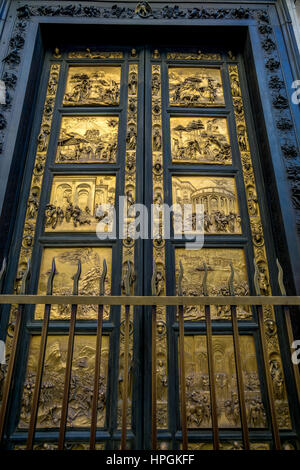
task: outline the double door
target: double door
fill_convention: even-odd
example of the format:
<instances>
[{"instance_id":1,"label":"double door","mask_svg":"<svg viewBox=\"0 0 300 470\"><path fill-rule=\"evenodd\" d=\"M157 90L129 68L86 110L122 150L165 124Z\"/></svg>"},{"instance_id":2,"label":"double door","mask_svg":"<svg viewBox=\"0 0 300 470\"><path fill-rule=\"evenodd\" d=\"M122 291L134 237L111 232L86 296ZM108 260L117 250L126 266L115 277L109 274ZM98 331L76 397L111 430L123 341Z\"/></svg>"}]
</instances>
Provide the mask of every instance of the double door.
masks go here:
<instances>
[{"instance_id":1,"label":"double door","mask_svg":"<svg viewBox=\"0 0 300 470\"><path fill-rule=\"evenodd\" d=\"M39 109L33 129L23 187L28 206L19 208L22 223L15 238L15 248L19 249L20 232L22 240L19 257L15 264L18 291L28 257L32 259L33 273L29 290L34 293L45 293L53 258L56 266L53 294L70 295L80 259L79 295L98 295L104 260L108 269L104 287L105 295L135 294L151 296L153 284L157 295L176 295L180 262L184 272L182 284L184 295L201 295L206 263L208 295L227 295L232 262L234 270L233 284L236 295L253 293L253 258L258 265L260 289L263 295L271 295L271 284L265 243L270 244L269 257L273 254L272 241L263 233L268 219L264 204L264 189L257 156L242 60L223 51L201 52L197 49L136 47L103 48L66 50L47 54L40 88ZM151 448L151 322L152 310L144 306L133 307L130 314L129 371L126 390L124 385L125 315L123 308L105 306L104 316L98 404L97 449L119 449L123 400L127 400L127 429L128 449ZM190 449L212 449L212 429L205 318L203 307L187 305L184 309L187 418ZM97 308L92 306L78 306L67 420L66 447L87 449L90 429L96 342ZM164 449L181 448L178 358L178 325L176 308L157 307L156 356L158 447ZM35 448L57 448L71 307L52 305L37 421ZM219 430L223 448L239 447L242 437L230 310L228 306L213 306L211 310L213 325L213 350ZM266 397L261 348L256 312L248 306L239 306L237 310L247 418L252 446L267 449L272 443L269 408ZM11 421L18 423L11 431L11 442L20 448L26 441L34 389L44 307L38 306L28 310L22 362L26 356L26 367L20 368ZM268 341L276 410L280 429L289 430L291 425L285 381L272 307L263 311L269 330ZM204 245L201 249L188 239L195 230L194 217L197 207L203 208ZM190 207L190 226L182 228L173 224L176 211L185 210ZM151 208L152 204L165 207L164 224ZM127 204L125 215L123 210L124 196ZM152 283L154 261L156 273ZM159 229L152 231L150 222Z\"/></svg>"}]
</instances>

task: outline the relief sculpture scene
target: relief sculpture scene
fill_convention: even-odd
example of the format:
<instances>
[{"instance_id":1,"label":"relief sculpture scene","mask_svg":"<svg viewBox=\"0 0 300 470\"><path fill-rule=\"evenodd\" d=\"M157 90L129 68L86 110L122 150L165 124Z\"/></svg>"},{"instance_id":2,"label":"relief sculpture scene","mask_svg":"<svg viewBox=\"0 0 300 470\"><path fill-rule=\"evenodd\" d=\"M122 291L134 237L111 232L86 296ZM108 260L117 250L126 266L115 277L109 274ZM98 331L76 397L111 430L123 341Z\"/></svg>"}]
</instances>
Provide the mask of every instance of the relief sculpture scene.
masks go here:
<instances>
[{"instance_id":1,"label":"relief sculpture scene","mask_svg":"<svg viewBox=\"0 0 300 470\"><path fill-rule=\"evenodd\" d=\"M71 66L69 69L65 93L63 101L63 106L116 106L119 104L120 92L120 86L121 68L117 66L86 66L82 67L78 66Z\"/></svg>"},{"instance_id":2,"label":"relief sculpture scene","mask_svg":"<svg viewBox=\"0 0 300 470\"><path fill-rule=\"evenodd\" d=\"M50 202L46 205L45 214L45 232L95 232L97 224L107 216L109 212L105 210L105 204L114 206L115 196L115 186L116 180L115 176L105 175L98 176L90 175L83 176L76 175L72 176L55 176L53 180ZM109 230L111 224L105 224L104 230Z\"/></svg>"},{"instance_id":3,"label":"relief sculpture scene","mask_svg":"<svg viewBox=\"0 0 300 470\"><path fill-rule=\"evenodd\" d=\"M210 392L206 337L200 336L186 336L184 341L186 373L187 419L189 428L211 427ZM232 336L226 335L214 335L212 342L217 404L218 427L240 427L240 415L235 362ZM250 428L262 428L266 426L266 415L260 392L260 384L257 367L255 347L253 337L242 335L240 341L246 407L247 421Z\"/></svg>"},{"instance_id":4,"label":"relief sculpture scene","mask_svg":"<svg viewBox=\"0 0 300 470\"><path fill-rule=\"evenodd\" d=\"M169 67L168 73L169 77L169 101L171 106L194 107L202 107L225 106L221 74L219 68L198 67Z\"/></svg>"},{"instance_id":5,"label":"relief sculpture scene","mask_svg":"<svg viewBox=\"0 0 300 470\"><path fill-rule=\"evenodd\" d=\"M179 262L181 261L184 271L184 276L182 282L183 295L190 296L199 296L203 295L202 285L205 272L205 264L207 271L207 287L209 296L230 296L228 284L231 272L230 263L232 263L234 270L234 277L233 284L235 295L240 296L244 296L249 295L249 288L246 267L245 255L243 249L227 248L203 248L200 250L188 250L177 248L175 250L175 263L178 272L176 273L177 277L179 273ZM204 306L184 306L184 317L186 321L199 321L205 319L204 310ZM213 320L231 320L231 315L230 306L226 305L218 306L211 306L211 316ZM237 313L238 319L248 320L252 318L251 310L249 306L237 306Z\"/></svg>"},{"instance_id":6,"label":"relief sculpture scene","mask_svg":"<svg viewBox=\"0 0 300 470\"><path fill-rule=\"evenodd\" d=\"M70 247L60 248L45 248L43 252L38 288L38 295L45 295L47 287L47 283L52 264L52 260L55 256L56 272L53 284L53 295L71 295L73 286L73 277L78 268L78 261L81 260L81 274L79 282L78 295L99 295L100 283L100 278L102 271L103 260L105 259L107 266L107 274L104 287L104 295L110 295L111 291L111 280L112 252L111 248L101 247ZM52 305L50 320L65 320L70 318L71 309L70 305ZM89 320L97 318L97 305L78 305L77 319ZM44 314L44 309L42 305L37 305L35 312L35 319L42 319ZM109 306L104 306L104 319L108 320L110 311Z\"/></svg>"},{"instance_id":7,"label":"relief sculpture scene","mask_svg":"<svg viewBox=\"0 0 300 470\"><path fill-rule=\"evenodd\" d=\"M236 187L234 178L229 177L191 176L172 176L172 188L173 204L177 204L181 206L184 215L184 205L188 204L192 205L190 228L193 230L204 229L204 234L241 234L241 219L238 205ZM196 218L197 205L203 205L203 224L196 228L197 222ZM176 234L181 233L181 225L176 222L176 210L174 216L174 231ZM188 227L184 227L184 233L189 234ZM186 220L189 220L186 215Z\"/></svg>"},{"instance_id":8,"label":"relief sculpture scene","mask_svg":"<svg viewBox=\"0 0 300 470\"><path fill-rule=\"evenodd\" d=\"M118 116L62 116L61 128L58 140L56 159L56 163L116 163L118 135Z\"/></svg>"},{"instance_id":9,"label":"relief sculpture scene","mask_svg":"<svg viewBox=\"0 0 300 470\"><path fill-rule=\"evenodd\" d=\"M67 427L88 427L91 423L92 402L94 386L94 376L96 345L96 336L76 335L74 343L74 351L70 387L70 393L67 423ZM68 337L48 335L44 371L42 381L37 420L37 428L55 428L59 427L61 414L68 343ZM33 336L30 343L29 354L20 414L19 428L28 428L29 424L36 378L40 344L40 336ZM107 378L109 347L109 336L103 335L102 339L97 418L97 425L101 427L105 426L105 419L107 388Z\"/></svg>"},{"instance_id":10,"label":"relief sculpture scene","mask_svg":"<svg viewBox=\"0 0 300 470\"><path fill-rule=\"evenodd\" d=\"M232 160L230 144L226 117L170 117L170 124L171 151L173 163L182 163L231 164Z\"/></svg>"}]
</instances>

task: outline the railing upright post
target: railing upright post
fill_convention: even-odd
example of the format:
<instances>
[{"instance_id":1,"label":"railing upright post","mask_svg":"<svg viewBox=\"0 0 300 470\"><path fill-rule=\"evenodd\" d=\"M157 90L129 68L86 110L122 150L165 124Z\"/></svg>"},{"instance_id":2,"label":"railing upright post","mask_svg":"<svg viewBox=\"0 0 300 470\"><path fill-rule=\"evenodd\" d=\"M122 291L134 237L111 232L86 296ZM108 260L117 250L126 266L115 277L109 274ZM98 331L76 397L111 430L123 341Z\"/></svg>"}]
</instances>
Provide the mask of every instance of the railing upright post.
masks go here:
<instances>
[{"instance_id":1,"label":"railing upright post","mask_svg":"<svg viewBox=\"0 0 300 470\"><path fill-rule=\"evenodd\" d=\"M205 305L205 314L207 337L207 347L208 363L209 379L210 389L211 411L212 424L213 440L213 446L214 450L220 450L219 439L219 434L217 412L216 385L215 387L214 359L213 356L212 331L212 326L210 309L210 305ZM202 286L203 295L208 297L207 282L207 267L204 261L204 274Z\"/></svg>"},{"instance_id":2,"label":"railing upright post","mask_svg":"<svg viewBox=\"0 0 300 470\"><path fill-rule=\"evenodd\" d=\"M45 304L44 316L41 337L40 349L35 383L32 406L31 415L26 446L27 450L32 450L35 432L38 410L40 394L42 379L45 356L46 350L48 330L49 322L50 318L51 304ZM48 278L47 289L47 295L52 295L53 289L53 280L56 272L55 261L54 257L52 263L52 268Z\"/></svg>"},{"instance_id":3,"label":"railing upright post","mask_svg":"<svg viewBox=\"0 0 300 470\"><path fill-rule=\"evenodd\" d=\"M236 371L239 402L241 423L242 429L243 441L245 450L250 450L249 432L248 429L246 409L244 389L244 384L240 352L239 335L237 315L236 309L236 305L230 305L233 333L234 353L235 359ZM234 272L232 262L230 262L231 273L229 281L229 291L231 296L234 296L234 288L233 284Z\"/></svg>"},{"instance_id":4,"label":"railing upright post","mask_svg":"<svg viewBox=\"0 0 300 470\"><path fill-rule=\"evenodd\" d=\"M186 383L185 368L184 345L184 316L183 305L179 305L178 308L179 330L179 352L180 374L180 391L181 399L180 403L181 413L182 440L182 450L188 450L188 441L187 424L186 401ZM178 295L181 296L183 295L182 289L183 267L180 260L180 269L178 281Z\"/></svg>"},{"instance_id":5,"label":"railing upright post","mask_svg":"<svg viewBox=\"0 0 300 470\"><path fill-rule=\"evenodd\" d=\"M91 428L90 439L90 450L95 450L96 438L97 420L99 384L101 361L102 334L103 318L103 304L98 304L98 318L97 325L96 344L95 365L94 386L92 404ZM99 295L104 297L105 289L105 281L107 270L106 260L104 258L102 273L100 277L100 290Z\"/></svg>"},{"instance_id":6,"label":"railing upright post","mask_svg":"<svg viewBox=\"0 0 300 470\"><path fill-rule=\"evenodd\" d=\"M71 309L71 314L69 330L68 346L66 364L66 368L64 386L61 416L59 435L58 446L58 450L64 450L65 438L66 426L67 422L68 406L70 387L70 383L72 366L75 332L76 319L77 313L78 304L72 304ZM73 278L73 295L78 295L78 288L79 280L81 272L81 263L78 259L78 268L76 273Z\"/></svg>"},{"instance_id":7,"label":"railing upright post","mask_svg":"<svg viewBox=\"0 0 300 470\"><path fill-rule=\"evenodd\" d=\"M157 450L157 375L156 373L157 365L156 336L157 328L157 322L156 307L154 304L152 307L152 450ZM153 261L153 273L151 283L152 293L153 297L157 295L157 288L156 284L157 274L157 267L155 261Z\"/></svg>"},{"instance_id":8,"label":"railing upright post","mask_svg":"<svg viewBox=\"0 0 300 470\"><path fill-rule=\"evenodd\" d=\"M0 412L0 443L2 442L7 411L7 408L11 386L12 384L18 345L21 326L23 319L23 314L25 310L25 305L19 303L16 315L16 320L12 344L12 347L8 365L7 373L4 386L2 398L2 402ZM27 266L25 271L23 275L20 290L20 295L25 295L27 291L28 280L29 280L31 273L31 262L28 258Z\"/></svg>"},{"instance_id":9,"label":"railing upright post","mask_svg":"<svg viewBox=\"0 0 300 470\"><path fill-rule=\"evenodd\" d=\"M271 418L272 430L273 438L276 451L281 449L281 445L279 432L276 414L274 396L272 383L269 364L267 351L267 347L265 337L265 331L262 306L258 304L257 308L259 329L263 354L263 358L266 380L269 402ZM258 279L259 275L258 267L256 262L254 258L254 285L257 297L261 295L260 290Z\"/></svg>"},{"instance_id":10,"label":"railing upright post","mask_svg":"<svg viewBox=\"0 0 300 470\"><path fill-rule=\"evenodd\" d=\"M122 419L121 442L121 450L126 450L127 426L128 394L128 385L129 363L129 336L130 314L130 305L125 305L125 315L124 348L124 381L123 386L122 409ZM128 259L127 266L127 271L126 275L124 279L124 284L126 296L130 296L130 282L132 278L132 273L131 264Z\"/></svg>"}]
</instances>

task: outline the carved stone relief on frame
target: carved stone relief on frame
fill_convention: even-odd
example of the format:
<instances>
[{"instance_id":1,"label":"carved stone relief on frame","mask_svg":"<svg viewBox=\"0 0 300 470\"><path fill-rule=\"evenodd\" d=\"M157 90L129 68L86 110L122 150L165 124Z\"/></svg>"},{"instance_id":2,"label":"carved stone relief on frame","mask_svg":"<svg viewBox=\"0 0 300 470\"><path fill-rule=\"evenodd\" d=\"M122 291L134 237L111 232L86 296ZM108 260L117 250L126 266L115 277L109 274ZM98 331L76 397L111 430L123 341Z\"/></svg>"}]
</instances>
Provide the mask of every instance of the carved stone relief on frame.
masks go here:
<instances>
[{"instance_id":1,"label":"carved stone relief on frame","mask_svg":"<svg viewBox=\"0 0 300 470\"><path fill-rule=\"evenodd\" d=\"M99 295L99 286L103 260L105 258L107 265L107 274L105 282L105 295L110 295L111 289L111 282L112 252L111 248L103 247L84 247L78 248L70 247L60 248L45 248L42 257L38 290L38 295L45 295L48 277L51 270L52 259L55 257L56 269L57 272L54 279L53 288L53 295L72 295L73 277L77 270L78 260L81 260L81 274L79 282L79 286L78 295ZM70 318L71 307L68 305L52 305L50 320L64 320ZM78 305L77 318L83 320L97 319L97 305ZM37 305L35 313L35 319L43 319L44 309L42 305ZM109 319L109 306L104 306L104 319Z\"/></svg>"}]
</instances>

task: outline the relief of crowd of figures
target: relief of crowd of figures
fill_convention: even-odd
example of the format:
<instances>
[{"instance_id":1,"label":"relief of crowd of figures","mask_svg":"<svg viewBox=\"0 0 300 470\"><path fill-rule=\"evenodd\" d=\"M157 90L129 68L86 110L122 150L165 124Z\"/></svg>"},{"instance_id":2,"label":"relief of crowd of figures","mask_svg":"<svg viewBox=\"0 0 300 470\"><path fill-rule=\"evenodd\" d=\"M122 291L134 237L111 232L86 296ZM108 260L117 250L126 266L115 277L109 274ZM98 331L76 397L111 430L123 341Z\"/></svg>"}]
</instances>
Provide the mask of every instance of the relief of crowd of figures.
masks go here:
<instances>
[{"instance_id":1,"label":"relief of crowd of figures","mask_svg":"<svg viewBox=\"0 0 300 470\"><path fill-rule=\"evenodd\" d=\"M208 363L205 336L190 336L185 338L186 385L188 426L192 428L211 427L210 395L210 388L208 370ZM218 423L219 427L240 427L240 414L237 387L235 363L233 349L233 341L231 336L218 335L213 337L213 356L214 360ZM241 355L243 363L243 371L245 386L245 394L247 414L248 427L266 427L266 416L261 397L260 386L257 368L255 348L253 338L249 336L242 336L240 341L241 347Z\"/></svg>"},{"instance_id":2,"label":"relief of crowd of figures","mask_svg":"<svg viewBox=\"0 0 300 470\"><path fill-rule=\"evenodd\" d=\"M67 422L67 426L90 426L94 382L94 372L96 344L95 336L79 335L75 337L70 390L69 408ZM40 396L37 423L37 428L55 428L59 427L60 422L67 352L68 336L56 336L48 335L46 356ZM24 386L19 424L19 428L27 428L29 424L36 376L38 354L40 345L40 337L35 335L31 339L27 367L27 371ZM104 335L102 339L101 360L101 369L99 381L98 410L98 426L102 428L105 424L105 415L107 392L107 379L109 344L109 337Z\"/></svg>"},{"instance_id":3,"label":"relief of crowd of figures","mask_svg":"<svg viewBox=\"0 0 300 470\"><path fill-rule=\"evenodd\" d=\"M235 274L233 283L236 295L243 296L249 295L249 288L245 257L243 249L223 248L203 248L200 250L192 250L188 251L180 248L176 248L175 253L175 262L177 269L181 261L185 275L182 282L183 295L190 296L196 296L203 295L202 287L202 283L205 272L204 263L206 262L208 295L215 296L225 296L230 294L229 291L228 280L230 276L230 262L232 262ZM197 321L204 320L204 306L184 306L184 317L186 321ZM230 320L231 316L230 306L225 305L219 306L211 306L211 316L213 320ZM237 306L237 314L239 319L248 320L252 318L251 310L249 306Z\"/></svg>"},{"instance_id":4,"label":"relief of crowd of figures","mask_svg":"<svg viewBox=\"0 0 300 470\"><path fill-rule=\"evenodd\" d=\"M78 291L79 295L99 295L99 282L101 274L101 267L104 259L106 260L107 272L104 289L105 295L109 295L111 291L112 253L111 248L103 247L83 247L79 248L69 247L68 249L59 247L57 248L45 248L42 255L41 265L38 289L38 294L46 294L47 280L51 269L52 259L55 257L56 268L57 272L54 279L53 290L53 295L71 295L73 283L72 278L77 270L78 260L81 260L81 274ZM51 309L51 320L64 320L70 318L71 309L69 305L53 305ZM95 320L97 317L97 306L93 305L80 305L78 308L77 319L91 319ZM43 306L37 305L35 312L35 319L42 319L44 312ZM110 311L109 306L104 306L104 319L108 320Z\"/></svg>"},{"instance_id":5,"label":"relief of crowd of figures","mask_svg":"<svg viewBox=\"0 0 300 470\"><path fill-rule=\"evenodd\" d=\"M96 228L96 224L109 214L104 209L106 204L114 206L115 196L115 184L116 180L115 176L108 176L104 175L98 176L89 175L83 176L75 175L77 176L55 176L53 180L50 201L45 210L45 227L46 231L72 232L77 231L94 232ZM108 230L108 225L104 228Z\"/></svg>"},{"instance_id":6,"label":"relief of crowd of figures","mask_svg":"<svg viewBox=\"0 0 300 470\"><path fill-rule=\"evenodd\" d=\"M119 67L99 66L85 67L76 66L76 67L71 66L69 69L63 105L68 106L116 106L119 104L120 92L120 84L121 68Z\"/></svg>"},{"instance_id":7,"label":"relief of crowd of figures","mask_svg":"<svg viewBox=\"0 0 300 470\"><path fill-rule=\"evenodd\" d=\"M187 226L188 222L190 226L184 227L184 233L188 234L190 230L196 231L200 231L204 229L204 234L241 234L241 218L238 207L236 187L234 178L226 177L189 176L188 178L181 176L172 176L172 183L173 204L178 204L181 208L181 214L174 209L174 234L182 233L181 223L177 228L176 220L176 216L184 215L184 204L191 205L191 214L187 214L184 219ZM196 215L197 205L203 210L203 224L201 220L198 228Z\"/></svg>"}]
</instances>

